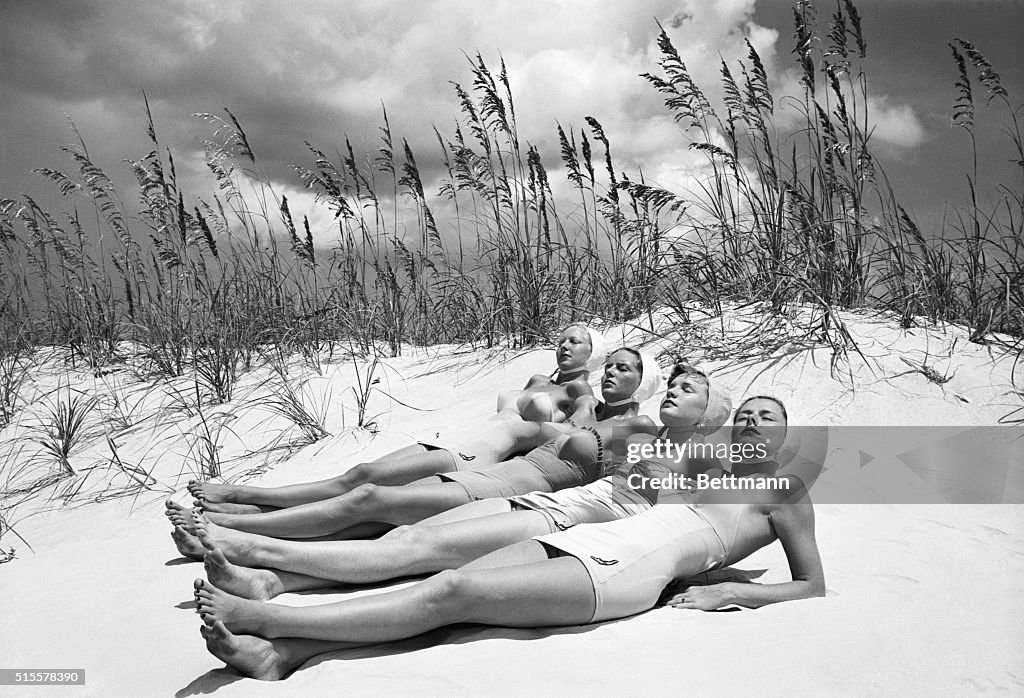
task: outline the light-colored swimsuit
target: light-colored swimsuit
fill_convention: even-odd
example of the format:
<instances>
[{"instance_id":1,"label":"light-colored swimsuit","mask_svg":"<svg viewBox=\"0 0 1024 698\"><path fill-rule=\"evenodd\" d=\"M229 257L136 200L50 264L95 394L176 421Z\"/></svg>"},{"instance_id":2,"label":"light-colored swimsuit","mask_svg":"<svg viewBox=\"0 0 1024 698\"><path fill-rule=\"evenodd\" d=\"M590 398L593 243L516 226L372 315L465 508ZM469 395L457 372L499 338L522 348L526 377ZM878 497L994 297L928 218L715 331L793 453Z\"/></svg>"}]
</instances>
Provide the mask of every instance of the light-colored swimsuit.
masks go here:
<instances>
[{"instance_id":1,"label":"light-colored swimsuit","mask_svg":"<svg viewBox=\"0 0 1024 698\"><path fill-rule=\"evenodd\" d=\"M553 493L535 492L509 498L514 508L534 510L544 515L548 521L551 532L562 531L577 525L587 523L601 523L629 517L651 508L651 502L638 492L624 485L619 477L607 476L587 485L565 489Z\"/></svg>"},{"instance_id":2,"label":"light-colored swimsuit","mask_svg":"<svg viewBox=\"0 0 1024 698\"><path fill-rule=\"evenodd\" d=\"M472 498L479 499L497 497L506 498L533 492L553 492L590 483L602 474L602 464L597 461L601 448L596 432L586 432L594 434L594 439L587 441L593 445L592 453L584 455L579 461L564 459L559 454L564 441L560 438L546 443L521 456L487 468L438 474L443 481L454 482L463 486Z\"/></svg>"},{"instance_id":3,"label":"light-colored swimsuit","mask_svg":"<svg viewBox=\"0 0 1024 698\"><path fill-rule=\"evenodd\" d=\"M670 581L715 569L725 561L740 529L742 515L751 508L735 503L736 516L729 531L717 531L701 513L701 507L688 501L690 496L679 494L634 516L606 523L578 525L565 531L536 537L543 545L579 559L590 574L595 596L595 612L589 623L629 616L652 608Z\"/></svg>"}]
</instances>

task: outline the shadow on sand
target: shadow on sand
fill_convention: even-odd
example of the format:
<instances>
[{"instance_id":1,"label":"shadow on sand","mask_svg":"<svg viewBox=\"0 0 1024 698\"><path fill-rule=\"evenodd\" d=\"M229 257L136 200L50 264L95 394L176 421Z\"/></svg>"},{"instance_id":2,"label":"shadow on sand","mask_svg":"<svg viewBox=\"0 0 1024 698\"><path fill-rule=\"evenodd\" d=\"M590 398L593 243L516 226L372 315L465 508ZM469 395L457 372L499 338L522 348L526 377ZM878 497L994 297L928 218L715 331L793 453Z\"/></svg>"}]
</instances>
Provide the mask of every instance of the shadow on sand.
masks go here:
<instances>
[{"instance_id":1,"label":"shadow on sand","mask_svg":"<svg viewBox=\"0 0 1024 698\"><path fill-rule=\"evenodd\" d=\"M603 626L621 621L608 622L581 626L569 626L549 628L506 628L468 624L453 625L431 631L405 640L333 651L315 656L295 670L300 671L326 662L345 661L384 657L421 650L443 644L460 644L490 640L532 641L559 635L573 635L590 632ZM211 694L221 687L245 678L226 667L221 669L212 670L198 677L187 686L175 693L175 698L185 698L196 695Z\"/></svg>"}]
</instances>

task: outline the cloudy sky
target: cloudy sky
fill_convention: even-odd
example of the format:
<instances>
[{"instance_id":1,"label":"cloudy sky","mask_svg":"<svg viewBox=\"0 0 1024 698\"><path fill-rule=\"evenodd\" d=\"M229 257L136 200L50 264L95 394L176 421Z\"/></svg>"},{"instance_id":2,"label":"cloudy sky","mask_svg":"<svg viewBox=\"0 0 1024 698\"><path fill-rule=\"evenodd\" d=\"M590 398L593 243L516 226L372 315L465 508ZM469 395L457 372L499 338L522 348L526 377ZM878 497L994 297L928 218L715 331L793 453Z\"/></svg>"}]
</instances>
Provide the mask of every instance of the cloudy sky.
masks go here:
<instances>
[{"instance_id":1,"label":"cloudy sky","mask_svg":"<svg viewBox=\"0 0 1024 698\"><path fill-rule=\"evenodd\" d=\"M383 103L397 136L409 139L428 183L440 159L431 127L452 134L458 102L448 81L472 82L465 54L479 53L494 66L502 54L509 70L523 137L539 146L549 169L559 166L555 123L581 128L590 114L604 125L620 168L631 174L642 168L646 176L669 188L684 186L696 162L653 89L637 74L656 68L656 19L665 25L697 81L713 92L721 57L733 63L745 53L742 38L748 36L763 58L780 95L795 88L791 3L787 0L534 0L306 1L175 0L0 0L0 197L30 192L49 204L58 203L32 168L66 165L57 147L74 139L66 118L73 119L95 159L126 187L131 178L121 161L148 153L142 91L148 95L161 141L171 148L189 192L208 194L200 141L211 129L192 114L229 108L240 119L266 171L280 191L303 203L290 164L309 164L306 139L330 153L349 135L357 149L374 147ZM955 70L946 41L957 35L970 41L987 55L1018 105L1024 96L1024 58L1018 38L1024 23L1023 0L859 0L867 42L875 151L899 194L925 225L940 219L944 203L962 201L969 146L964 133L949 126ZM1006 171L1009 154L996 120L981 142L985 171ZM835 3L821 0L820 14L830 14Z\"/></svg>"}]
</instances>

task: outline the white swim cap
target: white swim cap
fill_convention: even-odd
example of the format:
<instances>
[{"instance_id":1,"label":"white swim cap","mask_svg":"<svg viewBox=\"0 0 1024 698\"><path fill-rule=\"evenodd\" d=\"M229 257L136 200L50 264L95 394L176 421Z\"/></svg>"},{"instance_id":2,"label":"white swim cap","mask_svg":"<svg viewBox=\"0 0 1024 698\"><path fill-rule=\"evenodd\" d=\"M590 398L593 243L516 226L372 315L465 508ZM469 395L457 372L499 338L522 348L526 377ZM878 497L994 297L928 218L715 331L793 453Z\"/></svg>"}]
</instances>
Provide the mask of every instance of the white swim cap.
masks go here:
<instances>
[{"instance_id":1,"label":"white swim cap","mask_svg":"<svg viewBox=\"0 0 1024 698\"><path fill-rule=\"evenodd\" d=\"M632 400L638 403L642 403L656 394L660 389L662 382L661 369L654 357L645 352L641 351L640 354L642 370L642 378L638 387L632 396Z\"/></svg>"},{"instance_id":2,"label":"white swim cap","mask_svg":"<svg viewBox=\"0 0 1024 698\"><path fill-rule=\"evenodd\" d=\"M588 326L580 324L580 326L587 330L590 338L592 348L591 353L585 365L586 370L591 373L602 370L604 366L607 356L606 344L603 335Z\"/></svg>"},{"instance_id":3,"label":"white swim cap","mask_svg":"<svg viewBox=\"0 0 1024 698\"><path fill-rule=\"evenodd\" d=\"M696 426L696 431L701 434L708 435L717 431L728 422L732 412L732 405L731 398L728 392L718 386L717 382L708 377L708 401L704 414Z\"/></svg>"}]
</instances>

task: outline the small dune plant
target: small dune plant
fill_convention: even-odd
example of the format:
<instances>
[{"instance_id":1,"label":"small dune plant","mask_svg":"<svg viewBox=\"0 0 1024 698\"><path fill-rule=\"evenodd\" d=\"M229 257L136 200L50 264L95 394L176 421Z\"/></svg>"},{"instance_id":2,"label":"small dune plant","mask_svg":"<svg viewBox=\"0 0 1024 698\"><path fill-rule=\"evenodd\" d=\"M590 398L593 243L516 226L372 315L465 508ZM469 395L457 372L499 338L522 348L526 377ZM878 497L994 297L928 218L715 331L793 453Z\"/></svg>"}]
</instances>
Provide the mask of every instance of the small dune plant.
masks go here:
<instances>
[{"instance_id":1,"label":"small dune plant","mask_svg":"<svg viewBox=\"0 0 1024 698\"><path fill-rule=\"evenodd\" d=\"M275 379L269 386L270 396L262 396L256 402L259 407L266 409L284 418L298 429L301 436L296 446L308 445L331 435L326 427L328 410L331 399L330 391L319 397L309 388L309 379L290 376L278 363L274 368L275 372Z\"/></svg>"},{"instance_id":2,"label":"small dune plant","mask_svg":"<svg viewBox=\"0 0 1024 698\"><path fill-rule=\"evenodd\" d=\"M77 394L71 388L58 390L57 398L48 405L41 425L37 427L37 441L48 455L52 457L59 467L61 473L72 476L77 474L69 459L75 449L84 443L87 437L87 421L95 405L95 400L81 393Z\"/></svg>"}]
</instances>

